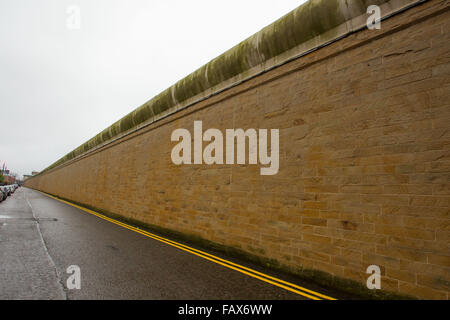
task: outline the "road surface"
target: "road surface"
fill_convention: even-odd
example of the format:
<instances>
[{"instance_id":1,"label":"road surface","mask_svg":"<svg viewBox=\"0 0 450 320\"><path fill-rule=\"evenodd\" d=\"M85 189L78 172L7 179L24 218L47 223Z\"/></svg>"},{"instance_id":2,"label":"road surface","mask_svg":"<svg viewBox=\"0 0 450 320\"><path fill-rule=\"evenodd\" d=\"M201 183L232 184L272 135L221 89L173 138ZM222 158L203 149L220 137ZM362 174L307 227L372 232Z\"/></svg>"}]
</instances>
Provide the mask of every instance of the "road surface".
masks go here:
<instances>
[{"instance_id":1,"label":"road surface","mask_svg":"<svg viewBox=\"0 0 450 320\"><path fill-rule=\"evenodd\" d=\"M342 294L321 288L310 283L304 283L293 277L280 274L221 255L222 258L239 263L258 270L261 274L245 271L241 268L220 264L193 253L151 238L108 221L30 189L20 188L10 197L0 204L0 299L67 299L71 300L84 299L182 299L186 300L209 299L225 300L308 299L308 295L318 298L323 298L313 293L321 294L335 298L343 298ZM67 268L74 265L80 268L81 289L68 289L67 281L73 275L67 272ZM271 275L277 278L269 278L265 275ZM302 289L312 289L311 293Z\"/></svg>"}]
</instances>

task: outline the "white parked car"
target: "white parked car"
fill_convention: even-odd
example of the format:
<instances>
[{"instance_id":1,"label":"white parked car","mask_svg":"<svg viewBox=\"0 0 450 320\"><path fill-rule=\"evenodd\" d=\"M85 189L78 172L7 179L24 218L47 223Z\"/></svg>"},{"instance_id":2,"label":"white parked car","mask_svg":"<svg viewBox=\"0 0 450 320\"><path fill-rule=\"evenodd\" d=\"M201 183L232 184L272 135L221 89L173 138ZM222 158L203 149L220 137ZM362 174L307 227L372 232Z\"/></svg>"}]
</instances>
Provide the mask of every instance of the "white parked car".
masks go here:
<instances>
[{"instance_id":1,"label":"white parked car","mask_svg":"<svg viewBox=\"0 0 450 320\"><path fill-rule=\"evenodd\" d=\"M9 186L1 186L2 191L5 193L6 193L7 196L10 196L12 194L11 190Z\"/></svg>"}]
</instances>

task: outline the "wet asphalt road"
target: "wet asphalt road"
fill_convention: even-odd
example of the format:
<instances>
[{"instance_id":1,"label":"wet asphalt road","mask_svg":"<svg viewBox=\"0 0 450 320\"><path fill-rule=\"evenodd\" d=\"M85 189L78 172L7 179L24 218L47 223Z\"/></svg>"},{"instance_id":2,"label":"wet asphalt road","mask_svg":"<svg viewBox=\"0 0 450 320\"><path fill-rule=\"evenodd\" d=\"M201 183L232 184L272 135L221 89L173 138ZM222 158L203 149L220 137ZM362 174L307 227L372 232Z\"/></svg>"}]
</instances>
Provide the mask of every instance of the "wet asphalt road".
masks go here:
<instances>
[{"instance_id":1,"label":"wet asphalt road","mask_svg":"<svg viewBox=\"0 0 450 320\"><path fill-rule=\"evenodd\" d=\"M185 299L189 300L206 299L253 299L305 299L301 296L245 275L116 225L48 197L30 189L20 188L10 197L0 204L0 299ZM66 283L69 276L66 269L72 265L80 266L81 273L81 290L69 290ZM330 294L322 289L321 293Z\"/></svg>"}]
</instances>

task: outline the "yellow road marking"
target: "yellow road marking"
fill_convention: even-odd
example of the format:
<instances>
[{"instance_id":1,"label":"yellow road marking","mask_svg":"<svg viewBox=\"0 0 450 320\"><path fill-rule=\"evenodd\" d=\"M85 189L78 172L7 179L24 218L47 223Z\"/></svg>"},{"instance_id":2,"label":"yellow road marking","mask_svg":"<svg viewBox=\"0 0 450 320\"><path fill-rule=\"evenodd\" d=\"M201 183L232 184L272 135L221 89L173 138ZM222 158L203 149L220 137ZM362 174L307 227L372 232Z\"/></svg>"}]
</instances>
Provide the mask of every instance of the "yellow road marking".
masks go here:
<instances>
[{"instance_id":1,"label":"yellow road marking","mask_svg":"<svg viewBox=\"0 0 450 320\"><path fill-rule=\"evenodd\" d=\"M302 287L297 285L271 276L257 271L253 269L243 266L208 253L162 237L124 223L101 214L89 209L85 208L64 200L58 198L40 191L37 191L42 194L58 201L79 209L85 212L96 216L102 219L110 222L158 241L164 243L195 255L207 260L231 269L247 275L273 285L308 298L314 300L320 300L324 299L329 300L336 300L336 299Z\"/></svg>"}]
</instances>

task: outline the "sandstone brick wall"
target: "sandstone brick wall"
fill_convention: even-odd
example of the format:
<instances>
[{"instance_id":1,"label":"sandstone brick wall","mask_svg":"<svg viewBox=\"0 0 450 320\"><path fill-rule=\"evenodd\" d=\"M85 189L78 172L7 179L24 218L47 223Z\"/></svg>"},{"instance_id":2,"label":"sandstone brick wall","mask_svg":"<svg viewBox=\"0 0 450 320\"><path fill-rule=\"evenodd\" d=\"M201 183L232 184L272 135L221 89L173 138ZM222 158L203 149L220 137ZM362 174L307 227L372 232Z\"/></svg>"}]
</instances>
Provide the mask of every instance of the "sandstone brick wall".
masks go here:
<instances>
[{"instance_id":1,"label":"sandstone brick wall","mask_svg":"<svg viewBox=\"0 0 450 320\"><path fill-rule=\"evenodd\" d=\"M380 265L382 272L382 289L429 299L449 299L450 252L449 247L450 223L450 16L448 0L433 0L384 21L381 30L364 30L273 70L155 123L131 135L25 182L27 186L148 223L199 236L217 243L238 247L253 254L275 259L286 265L321 270L336 276L365 283L368 276L365 272L369 265ZM176 166L171 162L170 153L175 144L170 141L172 130L185 127L192 132L194 120L203 120L203 128L216 128L224 131L230 128L257 128L280 129L280 171L276 176L260 176L259 165Z\"/></svg>"}]
</instances>

